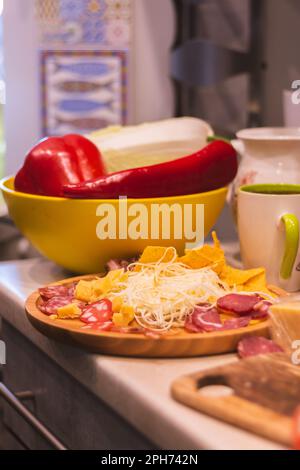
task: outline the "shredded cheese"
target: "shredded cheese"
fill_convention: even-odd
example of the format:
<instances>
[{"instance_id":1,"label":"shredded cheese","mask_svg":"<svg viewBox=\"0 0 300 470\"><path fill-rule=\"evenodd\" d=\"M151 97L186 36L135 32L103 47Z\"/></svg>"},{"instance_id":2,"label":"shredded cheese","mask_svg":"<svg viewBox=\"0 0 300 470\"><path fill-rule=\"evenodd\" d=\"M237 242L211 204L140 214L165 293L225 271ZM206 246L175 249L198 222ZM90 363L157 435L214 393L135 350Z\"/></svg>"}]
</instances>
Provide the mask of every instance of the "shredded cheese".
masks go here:
<instances>
[{"instance_id":1,"label":"shredded cheese","mask_svg":"<svg viewBox=\"0 0 300 470\"><path fill-rule=\"evenodd\" d=\"M211 268L192 269L180 262L176 262L177 254L175 249L171 247L167 250L173 250L175 256L168 262L163 262L163 258L155 263L144 264L140 263L135 263L129 266L127 281L118 283L118 289L107 296L112 300L115 296L122 297L124 303L133 307L135 312L135 320L142 327L158 331L166 331L174 327L183 327L188 315L192 313L196 305L208 303L214 304L218 298L232 291L218 276ZM140 269L135 270L136 266Z\"/></svg>"}]
</instances>

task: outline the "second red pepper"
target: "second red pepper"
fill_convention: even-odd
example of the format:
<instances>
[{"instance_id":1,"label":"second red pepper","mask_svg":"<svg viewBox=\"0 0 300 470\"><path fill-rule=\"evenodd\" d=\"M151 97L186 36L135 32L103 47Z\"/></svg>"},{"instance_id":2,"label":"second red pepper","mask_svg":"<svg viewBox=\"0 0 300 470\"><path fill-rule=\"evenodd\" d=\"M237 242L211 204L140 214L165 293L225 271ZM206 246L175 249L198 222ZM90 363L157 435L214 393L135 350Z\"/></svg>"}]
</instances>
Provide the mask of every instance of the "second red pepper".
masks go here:
<instances>
[{"instance_id":1,"label":"second red pepper","mask_svg":"<svg viewBox=\"0 0 300 470\"><path fill-rule=\"evenodd\" d=\"M63 188L64 196L72 198L114 199L124 195L130 198L143 198L185 195L199 193L214 190L228 185L236 176L238 165L236 152L231 145L223 141L215 141L195 154L175 160L156 165L121 171L86 182L73 185L67 185Z\"/></svg>"}]
</instances>

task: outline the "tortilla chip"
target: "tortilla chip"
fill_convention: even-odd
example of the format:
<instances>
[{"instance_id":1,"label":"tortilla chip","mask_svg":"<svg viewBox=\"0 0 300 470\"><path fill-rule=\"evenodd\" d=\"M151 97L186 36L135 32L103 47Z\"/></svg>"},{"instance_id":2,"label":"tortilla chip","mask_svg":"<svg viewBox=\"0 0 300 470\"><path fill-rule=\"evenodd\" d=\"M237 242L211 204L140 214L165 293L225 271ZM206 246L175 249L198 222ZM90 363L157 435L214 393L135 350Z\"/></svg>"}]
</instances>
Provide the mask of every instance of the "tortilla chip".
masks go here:
<instances>
[{"instance_id":1,"label":"tortilla chip","mask_svg":"<svg viewBox=\"0 0 300 470\"><path fill-rule=\"evenodd\" d=\"M174 257L175 249L170 249L166 247L153 246L149 246L145 248L145 249L138 262L141 263L146 264L151 263L155 263L159 261L166 263L171 261ZM175 262L176 260L177 262L177 256L176 258Z\"/></svg>"},{"instance_id":2,"label":"tortilla chip","mask_svg":"<svg viewBox=\"0 0 300 470\"><path fill-rule=\"evenodd\" d=\"M221 247L220 243L215 232L213 232L212 237L213 235L214 245L215 246L205 245L198 249L189 250L185 250L185 255L177 260L193 269L200 269L206 267L210 267L218 274L220 274L224 268L226 263L225 260L224 252Z\"/></svg>"},{"instance_id":3,"label":"tortilla chip","mask_svg":"<svg viewBox=\"0 0 300 470\"><path fill-rule=\"evenodd\" d=\"M217 274L221 273L225 265L225 259L223 251L218 251L213 247L205 245L201 249L193 250L186 250L185 256L181 257L178 261L188 266L193 269L200 269L206 267L211 267Z\"/></svg>"},{"instance_id":4,"label":"tortilla chip","mask_svg":"<svg viewBox=\"0 0 300 470\"><path fill-rule=\"evenodd\" d=\"M230 266L226 265L220 274L220 278L230 286L242 286L250 284L251 286L251 281L255 280L254 284L260 285L262 287L266 287L265 278L265 268L260 268L248 270L242 270L236 269Z\"/></svg>"},{"instance_id":5,"label":"tortilla chip","mask_svg":"<svg viewBox=\"0 0 300 470\"><path fill-rule=\"evenodd\" d=\"M255 291L253 292L260 291L264 291L269 293L269 291L267 287L266 274L265 270L263 270L263 271L250 279L244 285L244 290L247 291Z\"/></svg>"},{"instance_id":6,"label":"tortilla chip","mask_svg":"<svg viewBox=\"0 0 300 470\"><path fill-rule=\"evenodd\" d=\"M221 251L222 247L221 249L221 244L220 240L219 240L216 232L214 230L212 233L212 240L213 238L215 248L220 249Z\"/></svg>"}]
</instances>

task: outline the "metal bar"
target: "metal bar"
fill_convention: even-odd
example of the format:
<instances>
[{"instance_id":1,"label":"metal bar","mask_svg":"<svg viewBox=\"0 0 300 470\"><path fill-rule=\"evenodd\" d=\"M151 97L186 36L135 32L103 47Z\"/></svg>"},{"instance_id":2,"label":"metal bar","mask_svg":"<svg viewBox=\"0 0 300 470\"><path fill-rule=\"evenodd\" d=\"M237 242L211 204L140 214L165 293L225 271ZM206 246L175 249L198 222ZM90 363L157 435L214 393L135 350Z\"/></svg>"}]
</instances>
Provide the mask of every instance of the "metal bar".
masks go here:
<instances>
[{"instance_id":1,"label":"metal bar","mask_svg":"<svg viewBox=\"0 0 300 470\"><path fill-rule=\"evenodd\" d=\"M67 450L65 446L35 417L7 387L0 381L0 394L3 398L18 414L48 442L54 449L59 450Z\"/></svg>"}]
</instances>

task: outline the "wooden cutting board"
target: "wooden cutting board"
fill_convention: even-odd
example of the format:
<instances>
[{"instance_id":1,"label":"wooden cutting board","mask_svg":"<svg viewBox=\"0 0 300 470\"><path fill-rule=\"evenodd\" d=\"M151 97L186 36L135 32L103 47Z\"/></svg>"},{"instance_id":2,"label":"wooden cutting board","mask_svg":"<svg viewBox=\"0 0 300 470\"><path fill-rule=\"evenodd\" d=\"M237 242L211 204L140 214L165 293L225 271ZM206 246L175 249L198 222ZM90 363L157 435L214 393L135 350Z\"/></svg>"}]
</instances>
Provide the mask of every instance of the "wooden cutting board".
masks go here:
<instances>
[{"instance_id":1,"label":"wooden cutting board","mask_svg":"<svg viewBox=\"0 0 300 470\"><path fill-rule=\"evenodd\" d=\"M171 394L177 401L211 416L226 422L287 446L292 446L292 417L296 408L300 405L300 367L292 365L289 357L282 353L257 356L227 365L204 371L180 378L172 384ZM212 386L224 386L232 389L232 394L225 396L212 396ZM214 387L215 394L222 387Z\"/></svg>"}]
</instances>

